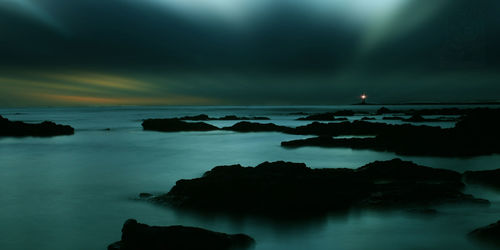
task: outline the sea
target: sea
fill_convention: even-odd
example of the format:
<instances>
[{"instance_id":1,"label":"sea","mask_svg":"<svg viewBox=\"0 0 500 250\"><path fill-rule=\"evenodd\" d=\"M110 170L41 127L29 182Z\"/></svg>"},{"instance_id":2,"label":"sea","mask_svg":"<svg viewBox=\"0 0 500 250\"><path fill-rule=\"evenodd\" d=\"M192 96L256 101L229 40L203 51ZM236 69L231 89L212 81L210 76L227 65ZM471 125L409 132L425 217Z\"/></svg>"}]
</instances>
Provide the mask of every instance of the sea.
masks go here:
<instances>
[{"instance_id":1,"label":"sea","mask_svg":"<svg viewBox=\"0 0 500 250\"><path fill-rule=\"evenodd\" d=\"M146 118L164 118L203 114L216 118L228 115L269 117L272 123L294 127L311 123L295 119L305 116L299 112L318 113L342 110L355 110L373 113L381 106L371 105L342 106L158 106L1 108L0 115L12 120L36 123L47 120L75 127L75 135L44 138L26 137L22 138L0 137L0 250L77 250L105 249L109 244L121 239L121 227L129 217L150 225L177 225L194 226L227 233L246 233L256 240L255 250L355 250L378 249L389 250L416 249L491 249L469 239L466 234L476 228L496 222L500 219L500 192L478 186L468 186L465 192L491 201L491 206L475 206L453 205L437 207L438 213L430 215L401 211L375 211L361 210L306 219L301 218L275 219L254 216L210 215L175 209L136 199L141 192L160 194L168 192L177 180L196 178L216 166L235 164L254 166L266 161L280 161L302 162L313 168L357 168L374 161L399 158L427 166L458 171L500 169L500 155L458 158L400 156L390 152L336 148L307 147L292 149L282 148L279 142L309 137L274 132L242 133L227 131L165 133L143 130L140 123ZM451 106L385 106L391 109L449 108ZM402 121L387 121L378 116L368 114L348 117L351 121L367 116L376 118L378 122L402 123ZM239 121L207 121L218 127L230 126ZM434 122L425 124L432 126L453 127L455 122ZM458 106L465 109L476 106Z\"/></svg>"}]
</instances>

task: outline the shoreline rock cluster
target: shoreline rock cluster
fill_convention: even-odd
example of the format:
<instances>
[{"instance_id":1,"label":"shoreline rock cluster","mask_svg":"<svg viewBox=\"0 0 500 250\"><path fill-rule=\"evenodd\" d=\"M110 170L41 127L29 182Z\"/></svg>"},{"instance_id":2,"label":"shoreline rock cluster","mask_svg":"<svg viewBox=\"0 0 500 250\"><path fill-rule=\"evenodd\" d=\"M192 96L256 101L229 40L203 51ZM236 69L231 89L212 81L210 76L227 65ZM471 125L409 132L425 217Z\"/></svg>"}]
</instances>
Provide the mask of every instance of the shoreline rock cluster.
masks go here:
<instances>
[{"instance_id":1,"label":"shoreline rock cluster","mask_svg":"<svg viewBox=\"0 0 500 250\"><path fill-rule=\"evenodd\" d=\"M71 126L65 125L60 125L53 122L47 121L41 122L43 123L32 124L19 121L11 121L1 116L0 117L0 137L4 136L17 137L25 137L29 136L38 137L48 137L62 135L74 135L74 130Z\"/></svg>"},{"instance_id":2,"label":"shoreline rock cluster","mask_svg":"<svg viewBox=\"0 0 500 250\"><path fill-rule=\"evenodd\" d=\"M317 127L317 131L335 131L345 134L357 135L362 133L376 135L376 138L360 138L342 139L332 138L333 134L323 133L318 137L282 142L281 146L292 148L307 146L332 147L343 147L357 149L368 149L394 152L401 155L417 155L450 157L454 156L465 157L500 153L500 129L500 110L476 109L457 122L454 128L445 129L437 127L406 125L389 125L381 123L363 123L359 122L334 124L311 124L304 127L297 127L295 131L305 130L311 131L310 127Z\"/></svg>"}]
</instances>

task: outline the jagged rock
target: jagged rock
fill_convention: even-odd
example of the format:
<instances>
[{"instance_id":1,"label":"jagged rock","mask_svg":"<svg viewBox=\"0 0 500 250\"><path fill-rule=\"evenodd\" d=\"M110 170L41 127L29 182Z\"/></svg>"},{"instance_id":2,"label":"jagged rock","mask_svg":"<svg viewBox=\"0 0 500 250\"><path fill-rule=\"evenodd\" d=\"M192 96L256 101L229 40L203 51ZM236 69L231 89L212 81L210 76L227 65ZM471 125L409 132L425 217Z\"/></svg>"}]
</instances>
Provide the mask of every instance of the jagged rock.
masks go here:
<instances>
[{"instance_id":1,"label":"jagged rock","mask_svg":"<svg viewBox=\"0 0 500 250\"><path fill-rule=\"evenodd\" d=\"M500 189L500 169L495 169L497 170L474 171L466 171L464 174L464 178L467 183L475 184L479 184L492 187L499 189Z\"/></svg>"},{"instance_id":2,"label":"jagged rock","mask_svg":"<svg viewBox=\"0 0 500 250\"><path fill-rule=\"evenodd\" d=\"M216 167L205 173L203 177L189 180L178 180L176 184L167 194L154 197L153 202L166 203L175 207L196 209L206 211L261 213L272 214L315 214L335 210L343 210L355 207L399 208L427 207L432 205L444 203L459 203L468 202L485 204L489 202L462 193L463 184L459 173L448 170L435 169L418 165L398 159L388 161L374 162L357 169L310 169L304 163L278 162L266 162L254 167L244 167L237 165Z\"/></svg>"},{"instance_id":3,"label":"jagged rock","mask_svg":"<svg viewBox=\"0 0 500 250\"><path fill-rule=\"evenodd\" d=\"M469 236L474 239L500 247L500 221L496 222L487 226L476 229L469 233Z\"/></svg>"},{"instance_id":4,"label":"jagged rock","mask_svg":"<svg viewBox=\"0 0 500 250\"><path fill-rule=\"evenodd\" d=\"M215 232L199 228L180 226L169 226L165 227L151 226L139 223L133 219L129 219L124 224L122 231L122 237L121 241L112 244L108 246L108 250L189 250L212 249L222 250L229 249L246 249L253 245L255 241L249 236L242 234L236 234L232 235Z\"/></svg>"},{"instance_id":5,"label":"jagged rock","mask_svg":"<svg viewBox=\"0 0 500 250\"><path fill-rule=\"evenodd\" d=\"M42 137L46 137L62 135L70 135L74 134L74 130L71 126L55 124L54 122L46 121L36 124L32 124L26 123L19 121L11 121L1 116L0 117L0 136L5 136L22 137L27 136Z\"/></svg>"},{"instance_id":6,"label":"jagged rock","mask_svg":"<svg viewBox=\"0 0 500 250\"><path fill-rule=\"evenodd\" d=\"M202 122L185 122L175 118L171 119L149 119L145 120L142 124L144 130L149 130L167 132L192 131L205 131L218 130L219 128L209 124Z\"/></svg>"},{"instance_id":7,"label":"jagged rock","mask_svg":"<svg viewBox=\"0 0 500 250\"><path fill-rule=\"evenodd\" d=\"M322 137L282 142L281 146L288 147L313 146L330 147L345 147L357 149L369 149L394 152L401 155L424 155L453 157L460 156L474 156L500 153L500 129L500 110L476 109L460 120L454 128L448 129L426 126L415 126L408 124L398 125L380 124L360 121L335 124L334 123L324 124L315 123L302 127L298 127L290 133L299 134L314 134ZM342 134L361 135L373 134L375 138L334 139L329 137Z\"/></svg>"},{"instance_id":8,"label":"jagged rock","mask_svg":"<svg viewBox=\"0 0 500 250\"><path fill-rule=\"evenodd\" d=\"M233 126L221 128L224 130L227 130L239 132L286 132L291 130L291 128L285 126L281 126L271 123L265 123L267 124L249 122L243 121L245 122L240 122L233 125Z\"/></svg>"}]
</instances>

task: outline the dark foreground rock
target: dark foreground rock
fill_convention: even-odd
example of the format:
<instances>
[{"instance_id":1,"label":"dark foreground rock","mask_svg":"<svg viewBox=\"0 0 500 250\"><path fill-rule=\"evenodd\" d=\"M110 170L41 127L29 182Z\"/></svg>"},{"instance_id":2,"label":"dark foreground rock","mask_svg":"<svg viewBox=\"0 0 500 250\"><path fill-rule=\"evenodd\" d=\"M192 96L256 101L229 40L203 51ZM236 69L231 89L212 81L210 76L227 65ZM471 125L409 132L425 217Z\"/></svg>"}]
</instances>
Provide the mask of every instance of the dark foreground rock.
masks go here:
<instances>
[{"instance_id":1,"label":"dark foreground rock","mask_svg":"<svg viewBox=\"0 0 500 250\"><path fill-rule=\"evenodd\" d=\"M142 124L144 130L160 131L165 132L170 132L191 131L207 131L218 130L219 128L215 126L202 122L187 122L174 118L172 119L149 119L145 120Z\"/></svg>"},{"instance_id":2,"label":"dark foreground rock","mask_svg":"<svg viewBox=\"0 0 500 250\"><path fill-rule=\"evenodd\" d=\"M469 236L474 239L500 247L500 221L496 222L487 226L476 229L473 231L469 233Z\"/></svg>"},{"instance_id":3,"label":"dark foreground rock","mask_svg":"<svg viewBox=\"0 0 500 250\"><path fill-rule=\"evenodd\" d=\"M500 169L495 169L497 170L474 171L466 171L464 174L464 178L467 183L476 184L478 184L495 188L500 189Z\"/></svg>"},{"instance_id":4,"label":"dark foreground rock","mask_svg":"<svg viewBox=\"0 0 500 250\"><path fill-rule=\"evenodd\" d=\"M457 122L455 128L445 129L437 127L405 125L393 125L364 122L332 124L324 124L314 123L304 127L298 127L293 131L298 134L313 134L320 135L320 137L284 142L280 145L287 147L315 146L326 147L345 147L357 149L369 149L394 152L403 155L425 155L454 157L458 156L465 157L500 153L500 123L500 110L476 109ZM377 135L375 138L367 138L339 139L331 138L332 134L348 134L349 132L354 135L367 134Z\"/></svg>"},{"instance_id":5,"label":"dark foreground rock","mask_svg":"<svg viewBox=\"0 0 500 250\"><path fill-rule=\"evenodd\" d=\"M445 203L462 203L467 202L485 204L489 202L462 193L463 184L459 173L448 170L436 169L418 165L398 159L388 161L374 162L357 169L310 169L304 163L276 162L266 162L254 167L244 167L237 165L216 167L205 173L203 177L189 180L179 180L173 188L166 194L151 199L156 202L168 204L175 207L209 211L241 213L252 213L278 215L311 215L354 208L420 208Z\"/></svg>"},{"instance_id":6,"label":"dark foreground rock","mask_svg":"<svg viewBox=\"0 0 500 250\"><path fill-rule=\"evenodd\" d=\"M62 135L70 135L74 134L74 130L71 126L65 125L61 125L48 121L36 124L31 124L18 121L10 121L7 119L0 116L0 136L5 136L22 137L27 136L42 137L46 137Z\"/></svg>"},{"instance_id":7,"label":"dark foreground rock","mask_svg":"<svg viewBox=\"0 0 500 250\"><path fill-rule=\"evenodd\" d=\"M254 244L254 240L249 236L242 234L236 234L232 235L215 232L199 228L179 226L169 226L165 227L151 226L139 223L133 219L128 219L125 223L122 229L122 237L121 241L112 244L108 246L108 250L189 250L212 249L222 250L229 249L246 249L250 247Z\"/></svg>"}]
</instances>

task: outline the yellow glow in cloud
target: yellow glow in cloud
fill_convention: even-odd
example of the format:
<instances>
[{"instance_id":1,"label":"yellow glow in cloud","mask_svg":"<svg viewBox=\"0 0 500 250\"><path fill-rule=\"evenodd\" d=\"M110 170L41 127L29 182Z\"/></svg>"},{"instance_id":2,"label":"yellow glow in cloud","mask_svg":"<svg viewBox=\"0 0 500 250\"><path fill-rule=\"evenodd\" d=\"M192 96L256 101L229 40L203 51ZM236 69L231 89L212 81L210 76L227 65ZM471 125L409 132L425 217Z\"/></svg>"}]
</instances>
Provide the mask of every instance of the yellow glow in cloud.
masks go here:
<instances>
[{"instance_id":1,"label":"yellow glow in cloud","mask_svg":"<svg viewBox=\"0 0 500 250\"><path fill-rule=\"evenodd\" d=\"M37 98L45 100L46 102L70 104L73 105L202 105L215 104L214 100L207 98L184 96L156 97L102 97L86 96L66 95L48 94L32 93L31 95Z\"/></svg>"},{"instance_id":2,"label":"yellow glow in cloud","mask_svg":"<svg viewBox=\"0 0 500 250\"><path fill-rule=\"evenodd\" d=\"M119 76L94 73L66 74L38 74L31 72L24 72L16 76L11 74L8 76L0 77L0 105L5 106L44 106L48 105L63 106L69 105L72 106L89 105L93 106L108 105L212 105L220 102L217 100L202 97L181 95L173 93L166 93L163 86L160 90L152 84L137 79Z\"/></svg>"},{"instance_id":3,"label":"yellow glow in cloud","mask_svg":"<svg viewBox=\"0 0 500 250\"><path fill-rule=\"evenodd\" d=\"M60 81L67 83L76 83L86 85L90 85L96 87L108 88L120 90L144 91L148 91L148 90L153 87L149 84L135 79L117 76L92 73L77 73L73 74L49 74L45 76L50 79Z\"/></svg>"}]
</instances>

